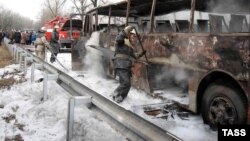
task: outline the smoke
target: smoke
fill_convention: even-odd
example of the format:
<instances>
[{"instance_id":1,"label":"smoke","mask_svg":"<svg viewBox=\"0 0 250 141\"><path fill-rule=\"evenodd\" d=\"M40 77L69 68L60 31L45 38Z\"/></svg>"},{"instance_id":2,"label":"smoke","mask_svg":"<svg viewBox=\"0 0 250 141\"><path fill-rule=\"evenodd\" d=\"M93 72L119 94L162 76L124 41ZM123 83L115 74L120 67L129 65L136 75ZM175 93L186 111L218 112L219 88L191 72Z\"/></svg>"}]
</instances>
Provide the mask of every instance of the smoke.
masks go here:
<instances>
[{"instance_id":1,"label":"smoke","mask_svg":"<svg viewBox=\"0 0 250 141\"><path fill-rule=\"evenodd\" d=\"M188 82L187 82L189 75L187 72L181 69L167 68L163 68L155 77L156 82L157 86L156 87L161 89L168 88L177 87L184 91L188 89Z\"/></svg>"},{"instance_id":2,"label":"smoke","mask_svg":"<svg viewBox=\"0 0 250 141\"><path fill-rule=\"evenodd\" d=\"M223 15L227 23L230 21L230 14L242 15L246 15L246 20L247 18L248 23L250 23L250 0L205 0L209 2L207 2L205 8L206 6L206 10L203 12L196 11L195 14L194 19L195 17L195 24L197 19L209 19L209 18L208 14ZM175 20L190 20L190 10L183 10L181 11L175 12L168 14L156 17L156 20L170 20L171 23L175 23Z\"/></svg>"},{"instance_id":3,"label":"smoke","mask_svg":"<svg viewBox=\"0 0 250 141\"><path fill-rule=\"evenodd\" d=\"M208 4L207 5L209 10L215 13L223 13L240 14L249 14L250 12L250 4L249 0L210 0Z\"/></svg>"},{"instance_id":4,"label":"smoke","mask_svg":"<svg viewBox=\"0 0 250 141\"><path fill-rule=\"evenodd\" d=\"M90 39L86 42L85 46L90 46L91 45L95 46L99 46L99 37L100 33L98 32L93 32L91 35Z\"/></svg>"},{"instance_id":5,"label":"smoke","mask_svg":"<svg viewBox=\"0 0 250 141\"><path fill-rule=\"evenodd\" d=\"M99 37L100 33L98 32L93 32L90 38L86 43L85 45L86 49L86 55L83 61L85 65L85 69L92 74L103 77L104 75L104 69L102 63L102 53L96 49L95 49L89 46L94 46L98 47L99 45Z\"/></svg>"},{"instance_id":6,"label":"smoke","mask_svg":"<svg viewBox=\"0 0 250 141\"><path fill-rule=\"evenodd\" d=\"M224 18L226 22L229 26L229 22L231 18L231 15L229 14L240 15L245 15L246 17L244 21L243 27L242 27L244 32L250 31L248 30L250 19L250 1L248 0L210 0L207 4L207 9L213 13L223 14L224 12Z\"/></svg>"}]
</instances>

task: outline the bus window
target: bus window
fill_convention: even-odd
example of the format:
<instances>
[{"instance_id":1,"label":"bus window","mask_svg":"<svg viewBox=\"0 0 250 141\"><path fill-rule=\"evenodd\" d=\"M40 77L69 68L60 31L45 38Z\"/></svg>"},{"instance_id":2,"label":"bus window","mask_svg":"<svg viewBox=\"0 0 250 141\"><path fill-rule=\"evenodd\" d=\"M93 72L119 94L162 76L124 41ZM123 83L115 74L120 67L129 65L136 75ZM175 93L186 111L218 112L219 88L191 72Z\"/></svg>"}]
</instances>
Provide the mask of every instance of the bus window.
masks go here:
<instances>
[{"instance_id":1,"label":"bus window","mask_svg":"<svg viewBox=\"0 0 250 141\"><path fill-rule=\"evenodd\" d=\"M205 32L209 32L209 20L207 20L197 19L197 24L198 32L202 32L200 33Z\"/></svg>"},{"instance_id":2,"label":"bus window","mask_svg":"<svg viewBox=\"0 0 250 141\"><path fill-rule=\"evenodd\" d=\"M189 30L189 21L187 20L175 20L176 30L176 32L188 32Z\"/></svg>"},{"instance_id":3,"label":"bus window","mask_svg":"<svg viewBox=\"0 0 250 141\"><path fill-rule=\"evenodd\" d=\"M141 28L143 33L148 33L150 29L150 24L149 26L150 22L149 20L142 20L141 23Z\"/></svg>"},{"instance_id":4,"label":"bus window","mask_svg":"<svg viewBox=\"0 0 250 141\"><path fill-rule=\"evenodd\" d=\"M209 14L210 26L210 32L215 34L218 33L226 32L227 31L228 33L228 26L225 21L224 17L219 15L215 15ZM223 24L224 22L224 26Z\"/></svg>"},{"instance_id":5,"label":"bus window","mask_svg":"<svg viewBox=\"0 0 250 141\"><path fill-rule=\"evenodd\" d=\"M247 16L239 15L231 15L231 19L229 23L229 31L232 32L242 32L243 30L243 21L246 17Z\"/></svg>"},{"instance_id":6,"label":"bus window","mask_svg":"<svg viewBox=\"0 0 250 141\"><path fill-rule=\"evenodd\" d=\"M173 32L173 29L169 20L156 20L156 32L160 33L169 32Z\"/></svg>"}]
</instances>

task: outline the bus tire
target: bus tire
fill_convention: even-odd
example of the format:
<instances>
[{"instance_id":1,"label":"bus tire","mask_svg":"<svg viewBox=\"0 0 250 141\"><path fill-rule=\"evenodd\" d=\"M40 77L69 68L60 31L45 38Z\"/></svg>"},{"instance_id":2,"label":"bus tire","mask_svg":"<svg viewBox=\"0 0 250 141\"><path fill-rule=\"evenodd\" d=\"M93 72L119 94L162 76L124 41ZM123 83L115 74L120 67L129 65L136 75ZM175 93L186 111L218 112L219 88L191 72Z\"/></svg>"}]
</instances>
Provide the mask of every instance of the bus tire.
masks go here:
<instances>
[{"instance_id":1,"label":"bus tire","mask_svg":"<svg viewBox=\"0 0 250 141\"><path fill-rule=\"evenodd\" d=\"M204 94L203 99L202 97L201 111L204 122L204 123L209 124L211 128L216 130L217 129L217 125L225 125L242 124L246 124L247 118L247 110L244 99L243 99L241 94L238 90L231 87L219 84L213 84L209 85Z\"/></svg>"}]
</instances>

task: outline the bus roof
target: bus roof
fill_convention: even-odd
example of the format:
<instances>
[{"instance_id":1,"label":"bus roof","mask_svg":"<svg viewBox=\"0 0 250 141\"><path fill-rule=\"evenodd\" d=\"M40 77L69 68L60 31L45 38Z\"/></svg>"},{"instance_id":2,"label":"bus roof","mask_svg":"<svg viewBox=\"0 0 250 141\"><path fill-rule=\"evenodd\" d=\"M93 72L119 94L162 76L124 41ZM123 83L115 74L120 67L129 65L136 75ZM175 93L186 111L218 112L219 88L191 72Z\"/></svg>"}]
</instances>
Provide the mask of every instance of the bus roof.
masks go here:
<instances>
[{"instance_id":1,"label":"bus roof","mask_svg":"<svg viewBox=\"0 0 250 141\"><path fill-rule=\"evenodd\" d=\"M250 1L248 0L195 0L195 8L197 11L208 12L220 13L227 14L225 13L236 14L249 14L250 12ZM174 12L176 12L189 9L191 8L191 0L157 0L156 4L155 15L162 15ZM127 4L127 0L122 0L122 1L115 3L111 3L101 6L95 8L87 12L89 13L93 12L97 10L99 15L109 15L109 7L113 8L112 9L111 16L117 16L124 17L126 16ZM130 17L133 17L146 16L150 15L153 0L131 0L130 9Z\"/></svg>"}]
</instances>

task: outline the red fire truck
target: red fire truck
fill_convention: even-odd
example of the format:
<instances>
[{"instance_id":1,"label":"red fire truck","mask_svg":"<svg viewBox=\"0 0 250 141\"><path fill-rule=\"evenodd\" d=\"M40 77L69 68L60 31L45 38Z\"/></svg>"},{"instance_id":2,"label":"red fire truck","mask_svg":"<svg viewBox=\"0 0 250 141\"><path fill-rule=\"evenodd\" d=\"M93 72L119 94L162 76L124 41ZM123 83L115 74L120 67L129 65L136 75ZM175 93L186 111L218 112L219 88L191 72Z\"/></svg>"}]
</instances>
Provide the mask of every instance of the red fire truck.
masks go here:
<instances>
[{"instance_id":1,"label":"red fire truck","mask_svg":"<svg viewBox=\"0 0 250 141\"><path fill-rule=\"evenodd\" d=\"M79 39L81 34L82 24L82 20L78 19L69 19L71 18L58 16L53 19L49 21L44 24L44 28L46 31L45 35L48 42L49 41L51 40L51 34L55 25L58 25L59 27L59 35L60 51L65 50L71 50L71 45L73 42L74 41ZM72 22L72 27L70 27L70 22Z\"/></svg>"}]
</instances>

